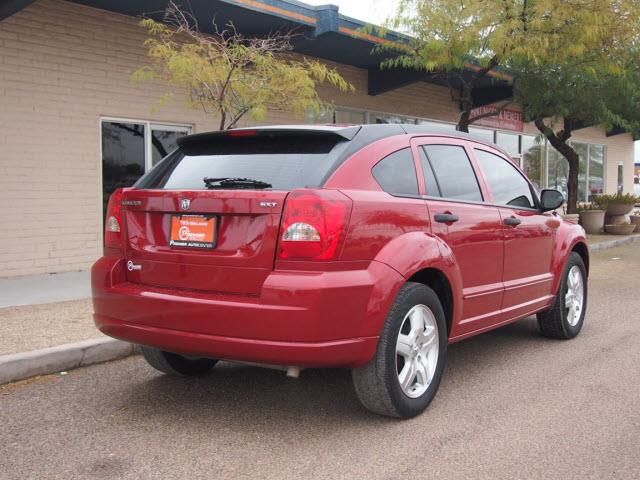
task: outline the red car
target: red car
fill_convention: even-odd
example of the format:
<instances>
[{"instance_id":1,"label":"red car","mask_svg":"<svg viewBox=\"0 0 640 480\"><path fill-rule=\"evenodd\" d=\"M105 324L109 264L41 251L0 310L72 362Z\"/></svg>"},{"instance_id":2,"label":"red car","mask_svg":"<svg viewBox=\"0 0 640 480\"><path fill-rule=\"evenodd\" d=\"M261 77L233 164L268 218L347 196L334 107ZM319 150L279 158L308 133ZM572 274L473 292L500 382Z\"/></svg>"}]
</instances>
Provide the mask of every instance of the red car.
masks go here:
<instances>
[{"instance_id":1,"label":"red car","mask_svg":"<svg viewBox=\"0 0 640 480\"><path fill-rule=\"evenodd\" d=\"M105 334L141 345L145 360L163 373L188 375L205 373L220 359L288 367L291 375L306 367L350 367L357 395L369 411L404 418L422 413L434 397L444 371L447 345L537 313L541 333L560 340L575 337L582 328L586 310L589 255L583 228L563 221L554 211L564 202L560 192L545 189L540 196L503 150L468 136L430 130L414 125L268 127L191 135L180 140L179 147L133 186L113 193L107 211L104 255L91 269L96 326Z\"/></svg>"}]
</instances>

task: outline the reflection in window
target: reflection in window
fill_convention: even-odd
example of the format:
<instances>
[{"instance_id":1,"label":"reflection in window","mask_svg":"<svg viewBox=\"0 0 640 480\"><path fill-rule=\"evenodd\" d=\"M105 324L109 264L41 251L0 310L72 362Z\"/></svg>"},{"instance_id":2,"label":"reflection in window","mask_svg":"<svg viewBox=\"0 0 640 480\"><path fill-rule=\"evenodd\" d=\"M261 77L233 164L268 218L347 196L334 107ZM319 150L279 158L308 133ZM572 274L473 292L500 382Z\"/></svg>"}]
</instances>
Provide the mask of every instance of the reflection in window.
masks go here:
<instances>
[{"instance_id":1,"label":"reflection in window","mask_svg":"<svg viewBox=\"0 0 640 480\"><path fill-rule=\"evenodd\" d=\"M103 184L103 217L106 212L107 203L110 196L117 188L128 187L134 184L144 172L145 164L144 125L140 124L117 122L102 122L102 162Z\"/></svg>"},{"instance_id":2,"label":"reflection in window","mask_svg":"<svg viewBox=\"0 0 640 480\"><path fill-rule=\"evenodd\" d=\"M366 117L365 112L361 111L357 111L343 110L336 109L335 114L335 119L334 123L339 124L354 124L358 125L366 123Z\"/></svg>"},{"instance_id":3,"label":"reflection in window","mask_svg":"<svg viewBox=\"0 0 640 480\"><path fill-rule=\"evenodd\" d=\"M494 143L494 131L492 130L481 128L469 127L469 134L473 137L485 142Z\"/></svg>"},{"instance_id":4,"label":"reflection in window","mask_svg":"<svg viewBox=\"0 0 640 480\"><path fill-rule=\"evenodd\" d=\"M558 190L564 195L565 199L568 198L567 179L568 181L568 161L556 150L549 145L548 154L548 188Z\"/></svg>"},{"instance_id":5,"label":"reflection in window","mask_svg":"<svg viewBox=\"0 0 640 480\"><path fill-rule=\"evenodd\" d=\"M586 201L586 180L588 160L588 145L583 143L573 142L571 147L579 154L579 163L578 186L578 201Z\"/></svg>"},{"instance_id":6,"label":"reflection in window","mask_svg":"<svg viewBox=\"0 0 640 480\"><path fill-rule=\"evenodd\" d=\"M155 166L160 160L166 156L176 148L177 148L177 139L187 134L183 131L156 130L152 130L152 137L151 141L152 145L152 166Z\"/></svg>"},{"instance_id":7,"label":"reflection in window","mask_svg":"<svg viewBox=\"0 0 640 480\"><path fill-rule=\"evenodd\" d=\"M542 161L544 150L544 143L541 137L536 136L522 135L522 167L524 172L538 190L539 191L542 184L541 178L542 170Z\"/></svg>"},{"instance_id":8,"label":"reflection in window","mask_svg":"<svg viewBox=\"0 0 640 480\"><path fill-rule=\"evenodd\" d=\"M463 147L447 145L426 145L424 148L431 166L435 175L442 197L446 198L470 201L481 201L483 200L477 180L469 159Z\"/></svg>"},{"instance_id":9,"label":"reflection in window","mask_svg":"<svg viewBox=\"0 0 640 480\"><path fill-rule=\"evenodd\" d=\"M598 195L604 193L604 145L589 145L589 174L588 197L588 201L592 201L594 195Z\"/></svg>"},{"instance_id":10,"label":"reflection in window","mask_svg":"<svg viewBox=\"0 0 640 480\"><path fill-rule=\"evenodd\" d=\"M412 152L410 148L405 148L389 155L379 162L373 167L372 174L383 190L391 194L419 195L417 176Z\"/></svg>"},{"instance_id":11,"label":"reflection in window","mask_svg":"<svg viewBox=\"0 0 640 480\"><path fill-rule=\"evenodd\" d=\"M534 208L534 202L528 182L524 178L509 161L492 153L475 149L476 155L493 195L495 204L515 207Z\"/></svg>"},{"instance_id":12,"label":"reflection in window","mask_svg":"<svg viewBox=\"0 0 640 480\"><path fill-rule=\"evenodd\" d=\"M496 144L499 146L513 157L518 157L520 153L519 139L519 135L501 132L497 132L496 137Z\"/></svg>"}]
</instances>

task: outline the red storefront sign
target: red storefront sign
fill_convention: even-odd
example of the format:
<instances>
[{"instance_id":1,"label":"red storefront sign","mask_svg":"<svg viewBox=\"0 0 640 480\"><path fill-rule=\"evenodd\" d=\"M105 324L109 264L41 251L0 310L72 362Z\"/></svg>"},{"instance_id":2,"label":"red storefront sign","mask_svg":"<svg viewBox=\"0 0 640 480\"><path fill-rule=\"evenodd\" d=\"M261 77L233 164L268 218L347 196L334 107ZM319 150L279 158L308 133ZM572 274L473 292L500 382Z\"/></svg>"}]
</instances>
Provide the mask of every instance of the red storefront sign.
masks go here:
<instances>
[{"instance_id":1,"label":"red storefront sign","mask_svg":"<svg viewBox=\"0 0 640 480\"><path fill-rule=\"evenodd\" d=\"M499 129L518 131L521 132L524 128L524 113L519 111L504 109L498 114L484 117L474 122L473 125L484 126ZM472 110L471 114L471 118L476 116L498 111L498 108L491 106L483 106Z\"/></svg>"}]
</instances>

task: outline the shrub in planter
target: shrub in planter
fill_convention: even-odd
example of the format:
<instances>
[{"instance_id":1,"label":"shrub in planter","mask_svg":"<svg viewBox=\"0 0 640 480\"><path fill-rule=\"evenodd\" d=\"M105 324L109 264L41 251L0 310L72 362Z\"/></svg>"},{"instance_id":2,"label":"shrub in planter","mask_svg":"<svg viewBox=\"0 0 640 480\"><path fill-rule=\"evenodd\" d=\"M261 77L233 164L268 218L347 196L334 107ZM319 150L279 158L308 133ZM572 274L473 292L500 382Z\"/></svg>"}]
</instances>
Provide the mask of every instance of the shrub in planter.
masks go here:
<instances>
[{"instance_id":1,"label":"shrub in planter","mask_svg":"<svg viewBox=\"0 0 640 480\"><path fill-rule=\"evenodd\" d=\"M611 217L616 216L627 215L633 210L635 205L640 202L640 199L634 195L630 194L623 194L619 193L614 195L599 195L594 197L594 202L602 206L606 209L606 215Z\"/></svg>"},{"instance_id":2,"label":"shrub in planter","mask_svg":"<svg viewBox=\"0 0 640 480\"><path fill-rule=\"evenodd\" d=\"M595 203L589 204L579 204L578 207L580 223L588 234L594 234L601 233L603 229L605 221L605 210Z\"/></svg>"}]
</instances>

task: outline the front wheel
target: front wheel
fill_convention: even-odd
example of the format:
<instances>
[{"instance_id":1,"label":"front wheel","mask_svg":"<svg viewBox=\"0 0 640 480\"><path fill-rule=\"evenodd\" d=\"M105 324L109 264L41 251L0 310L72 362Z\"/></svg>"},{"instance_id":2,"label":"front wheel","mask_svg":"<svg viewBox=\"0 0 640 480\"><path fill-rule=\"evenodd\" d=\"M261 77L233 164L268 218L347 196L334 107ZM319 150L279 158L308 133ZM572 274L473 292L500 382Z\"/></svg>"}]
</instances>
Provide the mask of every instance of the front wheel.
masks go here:
<instances>
[{"instance_id":1,"label":"front wheel","mask_svg":"<svg viewBox=\"0 0 640 480\"><path fill-rule=\"evenodd\" d=\"M550 338L563 339L571 339L578 335L582 328L586 312L587 300L587 280L586 269L581 256L573 251L569 257L553 307L547 311L537 314L538 323L542 334Z\"/></svg>"},{"instance_id":2,"label":"front wheel","mask_svg":"<svg viewBox=\"0 0 640 480\"><path fill-rule=\"evenodd\" d=\"M404 418L416 416L425 410L435 396L443 373L448 339L443 308L435 292L423 284L408 282L400 291L388 316L374 358L366 365L351 372L356 392L362 404L370 411L383 415Z\"/></svg>"},{"instance_id":3,"label":"front wheel","mask_svg":"<svg viewBox=\"0 0 640 480\"><path fill-rule=\"evenodd\" d=\"M157 370L169 375L180 376L190 376L203 374L209 371L218 361L214 359L189 357L146 346L140 346L141 350L144 357L148 364Z\"/></svg>"}]
</instances>

